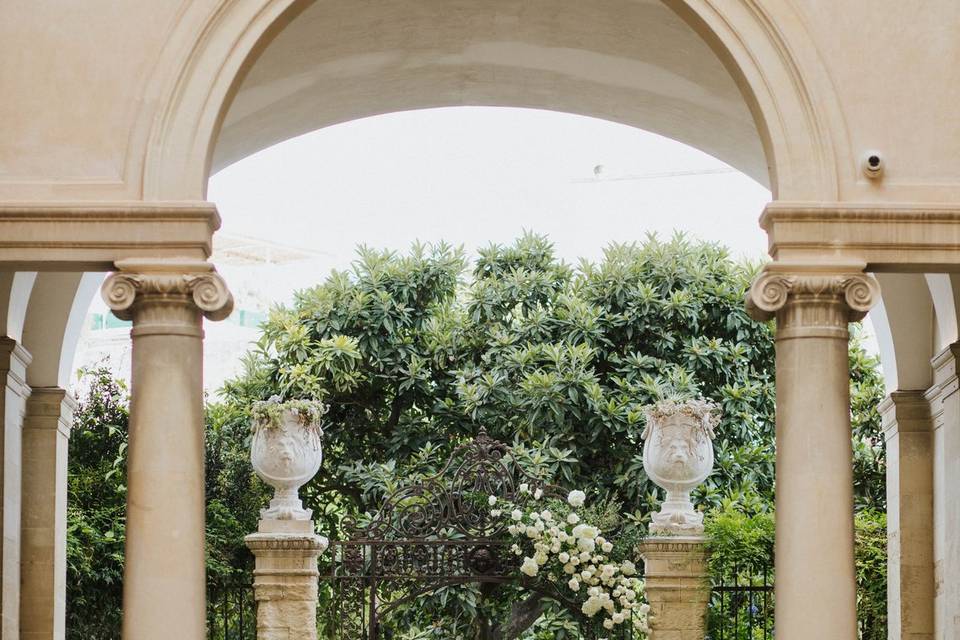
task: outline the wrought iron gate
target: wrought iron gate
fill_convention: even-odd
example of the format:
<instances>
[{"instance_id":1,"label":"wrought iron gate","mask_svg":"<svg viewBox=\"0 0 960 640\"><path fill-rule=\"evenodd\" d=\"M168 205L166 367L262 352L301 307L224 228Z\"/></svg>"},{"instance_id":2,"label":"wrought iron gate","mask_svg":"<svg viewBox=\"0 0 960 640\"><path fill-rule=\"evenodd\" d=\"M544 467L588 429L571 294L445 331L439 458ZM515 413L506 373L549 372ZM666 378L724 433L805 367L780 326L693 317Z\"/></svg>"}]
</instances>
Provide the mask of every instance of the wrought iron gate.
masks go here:
<instances>
[{"instance_id":1,"label":"wrought iron gate","mask_svg":"<svg viewBox=\"0 0 960 640\"><path fill-rule=\"evenodd\" d=\"M491 517L487 497L494 494L516 502L520 483L541 488L547 496L559 496L559 491L528 476L515 465L506 463L507 447L481 431L475 439L455 450L441 472L429 478L401 488L387 498L378 513L366 523L349 522L344 528L346 540L331 541L327 567L321 567L321 580L330 582L334 592L329 606L321 614L329 638L336 640L387 640L392 637L390 617L404 604L446 586L474 584L488 590L499 584L520 583L515 573L516 557L511 554L504 535L506 527L502 519ZM521 585L561 604L579 616L578 606L546 582L524 581ZM629 638L628 625L622 625L616 637ZM474 637L481 640L487 637L482 624ZM440 630L437 639L452 640ZM603 636L612 640L615 634L608 632Z\"/></svg>"}]
</instances>

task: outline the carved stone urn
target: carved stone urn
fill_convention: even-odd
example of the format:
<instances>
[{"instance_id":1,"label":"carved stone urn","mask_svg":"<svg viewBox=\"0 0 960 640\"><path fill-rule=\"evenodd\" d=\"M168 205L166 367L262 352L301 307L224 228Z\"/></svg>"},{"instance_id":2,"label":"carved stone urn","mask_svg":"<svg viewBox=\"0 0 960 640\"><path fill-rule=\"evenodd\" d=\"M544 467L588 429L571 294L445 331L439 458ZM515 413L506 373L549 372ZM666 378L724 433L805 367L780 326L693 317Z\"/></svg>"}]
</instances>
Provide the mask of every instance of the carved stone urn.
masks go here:
<instances>
[{"instance_id":1,"label":"carved stone urn","mask_svg":"<svg viewBox=\"0 0 960 640\"><path fill-rule=\"evenodd\" d=\"M269 508L261 510L261 520L311 520L312 510L304 509L298 494L299 488L312 479L319 469L322 461L322 431L320 419L327 409L325 405L314 401L300 400L281 402L277 396L267 401L256 403L253 409L253 434L251 446L251 462L257 475L275 490L274 498L270 501Z\"/></svg>"},{"instance_id":2,"label":"carved stone urn","mask_svg":"<svg viewBox=\"0 0 960 640\"><path fill-rule=\"evenodd\" d=\"M667 493L659 513L653 514L650 532L654 535L697 535L703 533L703 514L695 510L690 498L690 492L706 479L713 470L714 458L713 444L714 428L719 421L719 411L713 403L702 400L663 401L645 408L646 426L644 433L643 465L648 477Z\"/></svg>"}]
</instances>

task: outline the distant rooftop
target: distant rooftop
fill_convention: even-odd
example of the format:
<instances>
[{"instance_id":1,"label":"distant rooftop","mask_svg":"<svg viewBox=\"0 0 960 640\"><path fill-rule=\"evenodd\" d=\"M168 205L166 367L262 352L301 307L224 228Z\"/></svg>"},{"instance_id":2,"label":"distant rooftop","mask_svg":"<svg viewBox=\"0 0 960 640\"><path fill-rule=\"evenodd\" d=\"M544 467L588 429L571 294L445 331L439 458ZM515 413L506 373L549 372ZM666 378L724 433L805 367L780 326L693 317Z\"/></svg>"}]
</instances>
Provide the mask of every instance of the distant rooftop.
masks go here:
<instances>
[{"instance_id":1,"label":"distant rooftop","mask_svg":"<svg viewBox=\"0 0 960 640\"><path fill-rule=\"evenodd\" d=\"M232 265L288 264L301 261L310 260L321 257L329 258L333 255L326 252L267 241L252 237L236 234L217 233L213 237L214 258L217 263Z\"/></svg>"}]
</instances>

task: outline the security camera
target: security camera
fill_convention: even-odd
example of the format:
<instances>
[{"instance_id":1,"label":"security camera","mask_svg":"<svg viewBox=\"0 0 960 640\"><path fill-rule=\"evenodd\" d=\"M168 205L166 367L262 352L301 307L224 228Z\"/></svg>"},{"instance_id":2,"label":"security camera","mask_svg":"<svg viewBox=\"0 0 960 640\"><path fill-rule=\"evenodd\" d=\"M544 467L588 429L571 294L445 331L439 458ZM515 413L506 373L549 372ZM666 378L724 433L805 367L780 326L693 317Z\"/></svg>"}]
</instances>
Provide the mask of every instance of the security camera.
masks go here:
<instances>
[{"instance_id":1,"label":"security camera","mask_svg":"<svg viewBox=\"0 0 960 640\"><path fill-rule=\"evenodd\" d=\"M867 152L863 159L863 171L867 178L876 180L882 176L884 169L884 164L882 156L877 152Z\"/></svg>"}]
</instances>

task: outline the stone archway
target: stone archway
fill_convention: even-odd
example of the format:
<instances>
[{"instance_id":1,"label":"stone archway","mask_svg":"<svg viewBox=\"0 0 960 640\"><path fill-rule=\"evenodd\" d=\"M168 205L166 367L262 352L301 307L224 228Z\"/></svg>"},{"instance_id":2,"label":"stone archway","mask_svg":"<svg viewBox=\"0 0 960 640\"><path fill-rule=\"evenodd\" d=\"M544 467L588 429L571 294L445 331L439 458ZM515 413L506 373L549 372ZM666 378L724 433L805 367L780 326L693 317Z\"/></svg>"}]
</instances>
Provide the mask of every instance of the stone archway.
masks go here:
<instances>
[{"instance_id":1,"label":"stone archway","mask_svg":"<svg viewBox=\"0 0 960 640\"><path fill-rule=\"evenodd\" d=\"M838 173L856 168L845 145L846 136L836 108L832 90L812 45L803 47L801 63L793 49L807 41L801 31L791 34L793 46L788 46L779 28L792 22L789 15L774 17L750 1L723 3L712 0L672 0L666 3L701 35L734 78L755 121L769 169L771 189L779 200L836 200L839 194ZM300 0L260 0L244 2L220 1L215 11L183 20L174 41L196 39L196 45L189 53L169 47L150 86L150 97L160 105L157 118L145 110L138 125L139 139L134 139L145 153L128 153L128 175L142 175L143 198L150 200L202 200L217 138L232 100L245 76L279 33L314 3Z\"/></svg>"}]
</instances>

